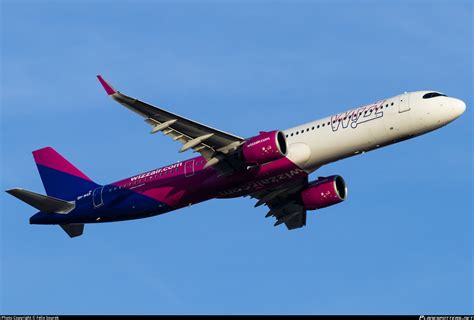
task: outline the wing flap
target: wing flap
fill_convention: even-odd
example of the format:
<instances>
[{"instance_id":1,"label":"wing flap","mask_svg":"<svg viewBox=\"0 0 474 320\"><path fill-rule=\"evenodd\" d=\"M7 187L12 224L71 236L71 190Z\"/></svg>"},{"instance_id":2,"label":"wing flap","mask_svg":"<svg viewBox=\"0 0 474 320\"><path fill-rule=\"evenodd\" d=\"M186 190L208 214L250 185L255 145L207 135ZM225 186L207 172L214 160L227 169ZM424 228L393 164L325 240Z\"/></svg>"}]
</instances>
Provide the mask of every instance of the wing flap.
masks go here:
<instances>
[{"instance_id":1,"label":"wing flap","mask_svg":"<svg viewBox=\"0 0 474 320\"><path fill-rule=\"evenodd\" d=\"M220 175L226 175L231 173L236 169L234 165L229 162L233 152L246 141L242 138L205 125L180 116L164 109L160 108L126 95L116 90L99 75L98 78L108 95L121 104L130 110L145 118L145 122L151 126L151 133L163 132L163 134L182 144L181 152L191 149L201 154L207 161L205 168L212 166L219 171Z\"/></svg>"},{"instance_id":2,"label":"wing flap","mask_svg":"<svg viewBox=\"0 0 474 320\"><path fill-rule=\"evenodd\" d=\"M174 140L181 142L184 146L189 142L192 146L184 150L192 149L197 152L200 152L208 161L219 150L235 149L243 143L244 139L240 137L227 133L180 116L164 109L160 108L126 95L114 89L99 75L98 78L108 95L121 104L130 110L145 118L145 121L152 126L151 133L155 133L160 131L169 136ZM198 143L198 138L207 137Z\"/></svg>"},{"instance_id":3,"label":"wing flap","mask_svg":"<svg viewBox=\"0 0 474 320\"><path fill-rule=\"evenodd\" d=\"M284 222L289 231L295 229L300 228L306 225L306 214L307 216L306 210L302 210L295 215L291 217L291 218Z\"/></svg>"}]
</instances>

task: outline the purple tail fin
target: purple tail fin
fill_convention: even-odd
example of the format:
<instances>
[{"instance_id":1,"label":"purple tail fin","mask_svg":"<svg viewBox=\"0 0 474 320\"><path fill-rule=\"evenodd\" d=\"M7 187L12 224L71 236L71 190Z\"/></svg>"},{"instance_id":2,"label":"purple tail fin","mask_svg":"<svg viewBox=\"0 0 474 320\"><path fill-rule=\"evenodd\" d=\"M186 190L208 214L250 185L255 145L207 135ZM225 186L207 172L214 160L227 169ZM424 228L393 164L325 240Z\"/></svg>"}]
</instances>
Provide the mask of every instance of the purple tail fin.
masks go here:
<instances>
[{"instance_id":1,"label":"purple tail fin","mask_svg":"<svg viewBox=\"0 0 474 320\"><path fill-rule=\"evenodd\" d=\"M83 173L69 162L52 148L51 147L47 147L32 152L46 192L50 196L65 200L72 200L77 196L99 186Z\"/></svg>"}]
</instances>

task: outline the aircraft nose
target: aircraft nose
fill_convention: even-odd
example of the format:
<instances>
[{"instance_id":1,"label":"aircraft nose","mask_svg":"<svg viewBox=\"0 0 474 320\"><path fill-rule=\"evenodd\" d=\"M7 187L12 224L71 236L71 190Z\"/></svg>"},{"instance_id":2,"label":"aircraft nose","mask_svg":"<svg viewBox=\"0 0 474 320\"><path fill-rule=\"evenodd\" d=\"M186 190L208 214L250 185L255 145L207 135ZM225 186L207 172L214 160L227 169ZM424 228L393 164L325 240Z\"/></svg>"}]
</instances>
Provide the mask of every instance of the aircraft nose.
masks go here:
<instances>
[{"instance_id":1,"label":"aircraft nose","mask_svg":"<svg viewBox=\"0 0 474 320\"><path fill-rule=\"evenodd\" d=\"M453 111L455 119L456 118L460 116L464 113L466 109L466 105L465 102L459 99L454 98L453 100L452 107L451 107Z\"/></svg>"}]
</instances>

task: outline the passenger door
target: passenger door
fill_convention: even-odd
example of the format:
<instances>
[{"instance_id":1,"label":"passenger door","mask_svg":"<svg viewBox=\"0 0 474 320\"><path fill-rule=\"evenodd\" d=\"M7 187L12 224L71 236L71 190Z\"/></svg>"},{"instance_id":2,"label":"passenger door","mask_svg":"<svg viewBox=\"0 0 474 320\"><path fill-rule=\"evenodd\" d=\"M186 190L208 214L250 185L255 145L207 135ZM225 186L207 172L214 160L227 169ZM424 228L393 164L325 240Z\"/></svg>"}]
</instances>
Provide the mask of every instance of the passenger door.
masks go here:
<instances>
[{"instance_id":1,"label":"passenger door","mask_svg":"<svg viewBox=\"0 0 474 320\"><path fill-rule=\"evenodd\" d=\"M105 187L98 187L100 188L96 188L93 192L93 204L94 208L97 208L103 205L103 195L102 197L103 189Z\"/></svg>"},{"instance_id":2,"label":"passenger door","mask_svg":"<svg viewBox=\"0 0 474 320\"><path fill-rule=\"evenodd\" d=\"M186 161L185 164L184 173L185 171L185 177L189 177L194 175L194 160L189 160L191 161Z\"/></svg>"},{"instance_id":3,"label":"passenger door","mask_svg":"<svg viewBox=\"0 0 474 320\"><path fill-rule=\"evenodd\" d=\"M409 93L405 93L399 96L399 113L405 112L410 110L409 101Z\"/></svg>"}]
</instances>

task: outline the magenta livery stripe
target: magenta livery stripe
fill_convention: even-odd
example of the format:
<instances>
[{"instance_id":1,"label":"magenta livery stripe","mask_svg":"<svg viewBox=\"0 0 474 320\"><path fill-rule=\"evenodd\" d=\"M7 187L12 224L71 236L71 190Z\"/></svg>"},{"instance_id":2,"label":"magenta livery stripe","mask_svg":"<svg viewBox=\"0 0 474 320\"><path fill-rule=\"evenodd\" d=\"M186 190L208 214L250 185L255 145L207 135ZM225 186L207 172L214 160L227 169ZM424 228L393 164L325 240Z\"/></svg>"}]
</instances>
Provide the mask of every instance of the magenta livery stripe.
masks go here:
<instances>
[{"instance_id":1,"label":"magenta livery stripe","mask_svg":"<svg viewBox=\"0 0 474 320\"><path fill-rule=\"evenodd\" d=\"M75 167L53 149L51 147L47 147L32 152L36 163L40 165L72 175L90 181L92 180L82 172Z\"/></svg>"},{"instance_id":2,"label":"magenta livery stripe","mask_svg":"<svg viewBox=\"0 0 474 320\"><path fill-rule=\"evenodd\" d=\"M221 179L213 168L203 169L204 157L197 157L184 162L200 163L195 165L192 175L186 176L184 163L178 163L150 171L116 182L112 184L132 191L165 204L176 209L194 203L217 197L234 197L243 195L267 188L271 188L291 180L307 176L307 173L286 157L270 162L250 171L234 174L228 179ZM169 167L173 169L169 174L157 175L166 171ZM215 190L210 192L200 192L200 190Z\"/></svg>"}]
</instances>

